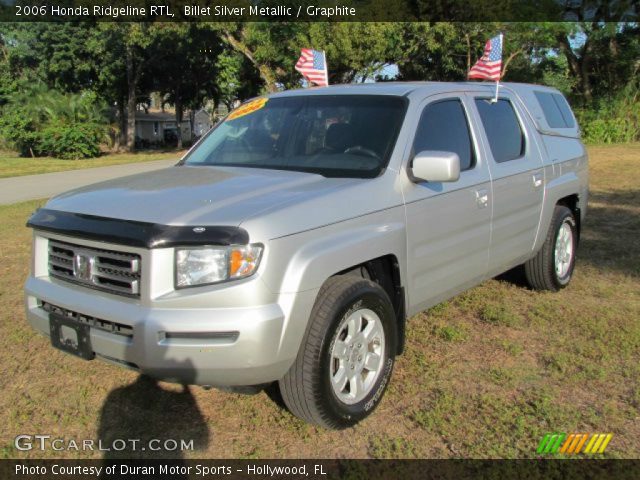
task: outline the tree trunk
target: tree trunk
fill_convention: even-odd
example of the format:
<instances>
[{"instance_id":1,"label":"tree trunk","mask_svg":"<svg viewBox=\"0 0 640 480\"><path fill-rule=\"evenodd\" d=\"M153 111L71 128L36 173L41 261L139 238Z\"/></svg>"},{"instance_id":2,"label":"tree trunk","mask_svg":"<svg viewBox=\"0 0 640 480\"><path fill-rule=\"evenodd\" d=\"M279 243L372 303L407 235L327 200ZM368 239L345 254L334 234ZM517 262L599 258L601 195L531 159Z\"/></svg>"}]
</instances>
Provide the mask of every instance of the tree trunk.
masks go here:
<instances>
[{"instance_id":1,"label":"tree trunk","mask_svg":"<svg viewBox=\"0 0 640 480\"><path fill-rule=\"evenodd\" d=\"M580 71L580 76L585 102L591 104L593 100L593 96L591 82L589 77L591 64L591 44L588 38L585 43L580 61L581 66Z\"/></svg>"},{"instance_id":2,"label":"tree trunk","mask_svg":"<svg viewBox=\"0 0 640 480\"><path fill-rule=\"evenodd\" d=\"M183 111L183 107L181 102L177 97L175 104L175 112L177 128L177 147L179 151L183 148L182 135L182 127Z\"/></svg>"},{"instance_id":3,"label":"tree trunk","mask_svg":"<svg viewBox=\"0 0 640 480\"><path fill-rule=\"evenodd\" d=\"M192 139L192 142L196 135L195 126L195 114L196 112L193 108L189 110L188 118L189 118L190 123L191 141Z\"/></svg>"},{"instance_id":4,"label":"tree trunk","mask_svg":"<svg viewBox=\"0 0 640 480\"><path fill-rule=\"evenodd\" d=\"M119 151L126 145L127 139L127 119L125 105L126 101L125 98L121 98L117 103L117 114L116 112L118 129L115 139L114 146L114 151Z\"/></svg>"},{"instance_id":5,"label":"tree trunk","mask_svg":"<svg viewBox=\"0 0 640 480\"><path fill-rule=\"evenodd\" d=\"M465 35L467 47L467 67L466 72L467 70L467 75L471 68L471 45L470 36L468 33Z\"/></svg>"},{"instance_id":6,"label":"tree trunk","mask_svg":"<svg viewBox=\"0 0 640 480\"><path fill-rule=\"evenodd\" d=\"M132 47L128 47L126 53L127 79L128 92L127 103L127 121L126 144L127 150L131 152L135 151L135 128L136 124L135 119L137 100L136 92L138 80L133 55Z\"/></svg>"},{"instance_id":7,"label":"tree trunk","mask_svg":"<svg viewBox=\"0 0 640 480\"><path fill-rule=\"evenodd\" d=\"M592 100L592 91L588 73L590 45L588 44L589 40L588 39L583 48L583 54L581 58L577 57L571 48L569 39L565 35L561 35L557 38L560 49L564 54L566 58L572 75L579 80L579 88L585 103L590 103Z\"/></svg>"}]
</instances>

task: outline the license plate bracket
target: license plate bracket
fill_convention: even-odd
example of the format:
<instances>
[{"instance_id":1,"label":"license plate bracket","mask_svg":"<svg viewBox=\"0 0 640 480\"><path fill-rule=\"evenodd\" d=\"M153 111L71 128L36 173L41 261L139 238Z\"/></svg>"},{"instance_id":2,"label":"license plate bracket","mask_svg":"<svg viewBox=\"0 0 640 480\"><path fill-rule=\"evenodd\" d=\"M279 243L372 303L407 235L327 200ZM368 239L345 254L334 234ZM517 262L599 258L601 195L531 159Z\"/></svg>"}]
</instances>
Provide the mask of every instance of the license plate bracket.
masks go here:
<instances>
[{"instance_id":1,"label":"license plate bracket","mask_svg":"<svg viewBox=\"0 0 640 480\"><path fill-rule=\"evenodd\" d=\"M92 360L95 356L91 344L89 325L83 325L73 319L62 316L51 312L49 315L50 324L51 342L54 347L66 352L77 356L86 360Z\"/></svg>"}]
</instances>

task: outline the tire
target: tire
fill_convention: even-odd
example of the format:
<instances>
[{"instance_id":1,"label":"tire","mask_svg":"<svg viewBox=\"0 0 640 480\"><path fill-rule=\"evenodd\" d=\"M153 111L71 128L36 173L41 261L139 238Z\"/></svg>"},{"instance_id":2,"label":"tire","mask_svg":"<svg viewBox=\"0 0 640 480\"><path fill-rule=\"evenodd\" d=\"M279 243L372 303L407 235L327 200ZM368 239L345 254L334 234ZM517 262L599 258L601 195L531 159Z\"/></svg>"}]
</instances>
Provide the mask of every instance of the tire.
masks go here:
<instances>
[{"instance_id":1,"label":"tire","mask_svg":"<svg viewBox=\"0 0 640 480\"><path fill-rule=\"evenodd\" d=\"M557 291L567 286L571 279L575 265L578 233L576 220L571 210L563 205L556 205L548 233L543 246L537 255L524 264L527 281L532 288L538 290ZM556 262L557 253L564 257L564 261ZM558 238L562 236L564 240Z\"/></svg>"},{"instance_id":2,"label":"tire","mask_svg":"<svg viewBox=\"0 0 640 480\"><path fill-rule=\"evenodd\" d=\"M373 412L382 398L393 369L397 338L394 310L387 294L379 285L369 280L347 275L333 277L327 280L318 294L300 350L294 363L287 373L279 382L280 391L287 407L296 416L308 422L332 429L341 429L353 426ZM346 379L341 378L344 372ZM361 325L358 329L359 318Z\"/></svg>"}]
</instances>

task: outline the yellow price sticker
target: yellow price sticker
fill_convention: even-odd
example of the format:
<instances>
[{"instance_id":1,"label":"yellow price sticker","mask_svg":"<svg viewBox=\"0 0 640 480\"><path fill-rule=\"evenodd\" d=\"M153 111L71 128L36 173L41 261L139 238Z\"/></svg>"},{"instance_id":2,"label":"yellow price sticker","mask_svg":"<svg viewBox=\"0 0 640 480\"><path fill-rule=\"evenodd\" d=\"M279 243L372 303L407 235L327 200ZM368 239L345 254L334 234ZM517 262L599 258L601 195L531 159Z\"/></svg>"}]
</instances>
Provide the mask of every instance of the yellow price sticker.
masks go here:
<instances>
[{"instance_id":1,"label":"yellow price sticker","mask_svg":"<svg viewBox=\"0 0 640 480\"><path fill-rule=\"evenodd\" d=\"M264 107L268 101L268 98L262 97L242 105L228 115L227 120L228 121L236 119L254 112Z\"/></svg>"}]
</instances>

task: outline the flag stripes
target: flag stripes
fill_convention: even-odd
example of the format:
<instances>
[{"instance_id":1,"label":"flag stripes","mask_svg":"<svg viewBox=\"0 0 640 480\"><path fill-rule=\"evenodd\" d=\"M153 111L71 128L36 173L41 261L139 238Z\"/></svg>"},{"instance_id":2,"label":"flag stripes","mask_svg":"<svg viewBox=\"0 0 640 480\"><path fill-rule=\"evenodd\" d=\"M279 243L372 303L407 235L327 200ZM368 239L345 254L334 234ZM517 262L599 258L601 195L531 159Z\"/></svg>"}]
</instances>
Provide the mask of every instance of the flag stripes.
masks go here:
<instances>
[{"instance_id":1,"label":"flag stripes","mask_svg":"<svg viewBox=\"0 0 640 480\"><path fill-rule=\"evenodd\" d=\"M492 38L486 42L484 52L482 56L473 66L468 73L468 78L484 79L497 81L501 78L502 58L502 52L503 36L499 35Z\"/></svg>"},{"instance_id":2,"label":"flag stripes","mask_svg":"<svg viewBox=\"0 0 640 480\"><path fill-rule=\"evenodd\" d=\"M319 86L328 86L328 77L327 66L324 52L320 52L312 49L302 48L300 56L294 68L303 75L309 82L314 83Z\"/></svg>"}]
</instances>

